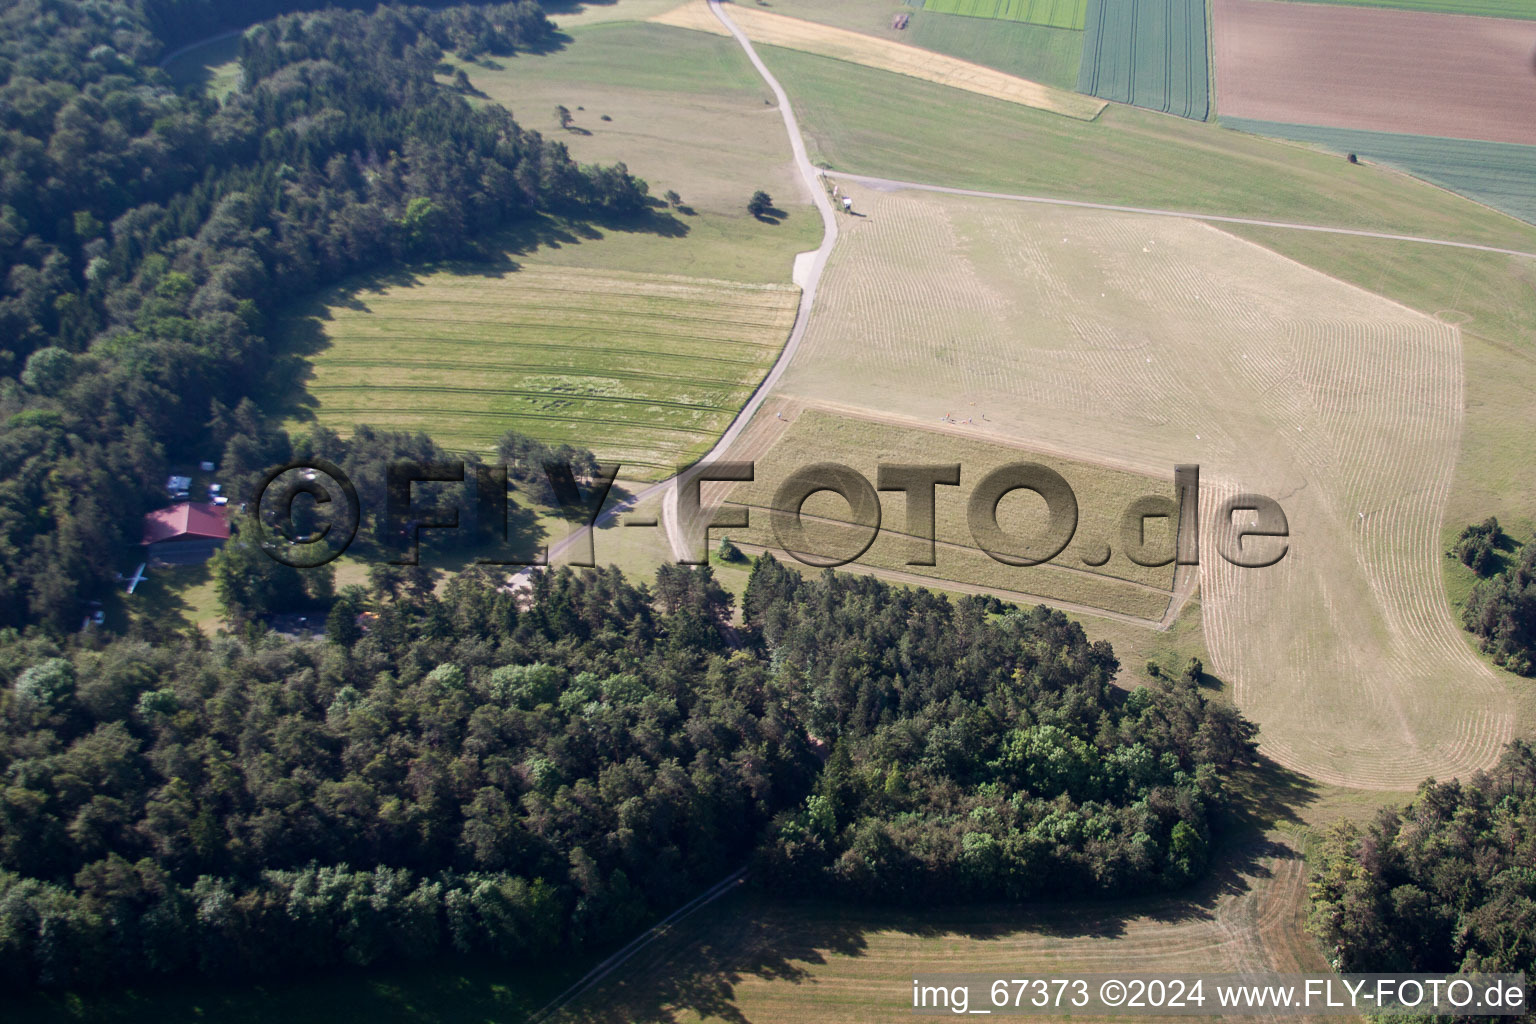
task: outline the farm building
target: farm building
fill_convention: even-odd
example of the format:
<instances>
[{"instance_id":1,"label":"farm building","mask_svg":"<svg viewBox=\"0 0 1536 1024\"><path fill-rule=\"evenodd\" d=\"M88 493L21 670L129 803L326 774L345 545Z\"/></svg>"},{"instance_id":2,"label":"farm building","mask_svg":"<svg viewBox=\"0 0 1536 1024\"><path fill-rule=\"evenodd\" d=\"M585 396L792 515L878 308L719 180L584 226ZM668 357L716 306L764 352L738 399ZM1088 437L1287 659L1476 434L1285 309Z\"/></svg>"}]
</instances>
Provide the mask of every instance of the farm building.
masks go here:
<instances>
[{"instance_id":1,"label":"farm building","mask_svg":"<svg viewBox=\"0 0 1536 1024\"><path fill-rule=\"evenodd\" d=\"M230 537L230 530L221 507L197 503L181 502L145 515L142 544L146 546L149 561L173 564L190 564L205 561Z\"/></svg>"}]
</instances>

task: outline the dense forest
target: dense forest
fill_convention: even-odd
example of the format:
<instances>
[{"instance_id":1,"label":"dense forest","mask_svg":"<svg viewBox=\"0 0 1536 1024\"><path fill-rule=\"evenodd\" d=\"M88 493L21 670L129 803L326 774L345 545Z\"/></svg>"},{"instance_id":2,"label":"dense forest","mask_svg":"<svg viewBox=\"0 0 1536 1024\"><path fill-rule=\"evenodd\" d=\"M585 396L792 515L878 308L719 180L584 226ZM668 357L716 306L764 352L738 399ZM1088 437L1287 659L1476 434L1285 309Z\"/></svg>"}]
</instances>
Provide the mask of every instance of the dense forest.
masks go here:
<instances>
[{"instance_id":1,"label":"dense forest","mask_svg":"<svg viewBox=\"0 0 1536 1024\"><path fill-rule=\"evenodd\" d=\"M1337 969L1348 972L1524 972L1528 979L1536 975L1536 765L1536 747L1518 739L1510 745L1496 768L1465 783L1426 781L1406 808L1387 808L1363 828L1349 821L1336 826L1323 840L1312 878L1313 925Z\"/></svg>"},{"instance_id":2,"label":"dense forest","mask_svg":"<svg viewBox=\"0 0 1536 1024\"><path fill-rule=\"evenodd\" d=\"M1536 542L1517 546L1502 531L1496 519L1490 518L1481 524L1467 527L1459 537L1452 553L1481 576L1474 586L1462 610L1463 625L1479 639L1480 646L1499 665L1520 675L1536 675ZM1500 553L1510 549L1512 558Z\"/></svg>"},{"instance_id":3,"label":"dense forest","mask_svg":"<svg viewBox=\"0 0 1536 1024\"><path fill-rule=\"evenodd\" d=\"M106 588L137 539L141 514L161 500L168 465L206 459L243 468L283 445L252 400L274 381L270 326L287 304L325 284L381 266L468 253L482 235L547 210L582 216L632 216L647 207L646 187L622 167L578 167L561 144L522 129L502 107L475 108L436 77L446 48L469 54L549 45L553 28L533 0L475 8L343 10L280 17L246 31L242 40L243 89L224 103L173 88L154 62L180 34L277 10L278 4L237 5L203 0L125 4L22 0L0 10L0 435L0 624L41 624L58 631L77 627L86 601Z\"/></svg>"},{"instance_id":4,"label":"dense forest","mask_svg":"<svg viewBox=\"0 0 1536 1024\"><path fill-rule=\"evenodd\" d=\"M826 574L813 582L767 558L755 563L743 610L766 655L793 679L804 724L830 754L813 793L802 807L779 816L763 865L779 888L884 902L951 902L964 899L1140 892L1183 885L1204 870L1211 837L1210 809L1222 799L1226 772L1252 755L1254 729L1228 707L1209 703L1198 691L1203 669L1194 660L1184 675L1124 694L1111 685L1119 666L1107 642L1089 643L1079 626L1042 607L989 621L982 601L963 601L952 613L946 600L921 590L893 590L866 577Z\"/></svg>"},{"instance_id":5,"label":"dense forest","mask_svg":"<svg viewBox=\"0 0 1536 1024\"><path fill-rule=\"evenodd\" d=\"M1202 698L1192 678L1125 693L1110 685L1115 655L1056 612L938 596L853 576L800 577L766 557L756 563L744 598L746 626L729 626L733 600L705 567L664 566L651 586L634 586L613 569L541 573L523 602L480 569L457 575L439 594L407 569L374 573L372 588L344 588L323 638L296 641L268 633L148 644L133 638L55 641L40 633L0 635L0 972L9 986L76 986L192 970L224 976L480 950L523 961L560 956L621 937L747 862L764 885L894 902L1107 892L1183 884L1202 869L1226 777L1250 752L1251 726Z\"/></svg>"}]
</instances>

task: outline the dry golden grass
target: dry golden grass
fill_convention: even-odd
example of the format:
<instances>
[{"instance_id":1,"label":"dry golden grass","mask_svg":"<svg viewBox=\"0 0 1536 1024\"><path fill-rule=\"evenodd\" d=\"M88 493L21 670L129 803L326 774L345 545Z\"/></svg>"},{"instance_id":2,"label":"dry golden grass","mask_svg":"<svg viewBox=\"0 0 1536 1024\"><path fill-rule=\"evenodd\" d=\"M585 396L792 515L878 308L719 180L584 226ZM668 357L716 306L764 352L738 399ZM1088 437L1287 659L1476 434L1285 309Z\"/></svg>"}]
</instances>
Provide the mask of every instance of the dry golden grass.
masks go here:
<instances>
[{"instance_id":1,"label":"dry golden grass","mask_svg":"<svg viewBox=\"0 0 1536 1024\"><path fill-rule=\"evenodd\" d=\"M1390 789L1486 767L1512 733L1514 704L1503 682L1471 653L1448 609L1440 581L1440 530L1463 425L1463 368L1457 328L1320 274L1200 223L913 193L882 193L854 188L855 209L827 271L805 341L778 388L786 399L840 405L932 423L945 411L985 410L987 434L1074 459L1166 477L1175 463L1200 463L1202 475L1201 601L1211 672L1231 683L1237 704L1260 726L1263 749L1277 761L1328 782ZM1271 569L1236 569L1216 554L1214 520L1220 500L1241 490L1277 498L1290 518L1288 557Z\"/></svg>"},{"instance_id":2,"label":"dry golden grass","mask_svg":"<svg viewBox=\"0 0 1536 1024\"><path fill-rule=\"evenodd\" d=\"M1082 120L1094 120L1107 105L1105 101L1011 75L978 64L915 47L824 24L792 18L733 4L727 13L755 43L779 46L887 71ZM720 34L726 31L709 9L705 0L691 0L676 9L649 19L662 24Z\"/></svg>"},{"instance_id":3,"label":"dry golden grass","mask_svg":"<svg viewBox=\"0 0 1536 1024\"><path fill-rule=\"evenodd\" d=\"M753 551L766 548L786 558L770 520L778 486L798 469L816 462L836 462L852 467L874 485L880 463L960 463L961 486L935 488L935 566L908 565L921 546L907 532L905 500L899 491L882 493L882 528L870 548L849 568L866 570L900 582L926 583L961 590L980 589L1019 601L1041 600L1128 616L1150 625L1163 617L1171 597L1173 566L1137 566L1119 548L1119 516L1131 501L1146 495L1174 496L1171 468L1159 479L1092 464L1079 463L977 436L986 427L961 424L945 430L818 407L795 406L779 421L779 407L755 418L753 426L772 424L787 427L770 438L766 430L748 430L727 457L756 460L756 481L738 485L705 485L704 498L749 508L752 522L747 530L726 532ZM1060 472L1073 488L1079 504L1078 529L1065 550L1050 563L1026 568L999 563L979 548L971 534L966 512L969 493L989 471L1014 462L1040 462ZM810 553L832 555L857 549L866 531L848 526L850 510L841 498L825 491L809 498L802 510ZM1044 503L1026 492L1014 492L998 504L998 523L1010 536L1036 536L1045 526ZM1170 545L1175 524L1151 520L1147 525L1148 543ZM1110 545L1111 558L1099 567L1087 564L1104 541Z\"/></svg>"}]
</instances>

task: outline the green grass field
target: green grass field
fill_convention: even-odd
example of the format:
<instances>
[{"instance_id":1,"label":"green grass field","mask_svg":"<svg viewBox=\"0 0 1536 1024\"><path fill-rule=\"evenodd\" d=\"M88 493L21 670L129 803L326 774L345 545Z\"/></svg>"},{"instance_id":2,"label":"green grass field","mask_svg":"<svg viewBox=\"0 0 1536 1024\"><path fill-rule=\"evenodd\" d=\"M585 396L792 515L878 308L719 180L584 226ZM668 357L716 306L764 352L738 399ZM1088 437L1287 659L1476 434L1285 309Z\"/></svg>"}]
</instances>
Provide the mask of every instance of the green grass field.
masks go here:
<instances>
[{"instance_id":1,"label":"green grass field","mask_svg":"<svg viewBox=\"0 0 1536 1024\"><path fill-rule=\"evenodd\" d=\"M760 47L763 56L786 87L816 159L833 169L962 187L1199 212L1314 223L1457 239L1536 251L1536 228L1433 186L1384 170L1348 165L1343 159L1303 147L1122 106L1111 106L1094 122L1079 122L980 97L960 97L951 89L779 48Z\"/></svg>"},{"instance_id":2,"label":"green grass field","mask_svg":"<svg viewBox=\"0 0 1536 1024\"><path fill-rule=\"evenodd\" d=\"M940 14L925 10L913 18L907 31L908 41L920 47L988 66L1008 73L1065 89L1075 89L1082 53L1082 32L1016 21L985 21L957 16Z\"/></svg>"},{"instance_id":3,"label":"green grass field","mask_svg":"<svg viewBox=\"0 0 1536 1024\"><path fill-rule=\"evenodd\" d=\"M741 284L620 271L605 272L530 263L510 272L484 276L446 270L370 290L334 292L326 298L308 387L317 421L342 431L359 422L427 432L448 449L488 452L507 428L553 443L566 441L592 448L601 459L621 461L626 479L661 478L711 446L777 356L793 321L799 290L790 286Z\"/></svg>"},{"instance_id":4,"label":"green grass field","mask_svg":"<svg viewBox=\"0 0 1536 1024\"><path fill-rule=\"evenodd\" d=\"M497 102L512 110L520 124L563 142L580 162L621 163L648 182L653 198L673 189L680 194L684 209L667 211L660 230L599 229L595 238L584 230L535 239L539 261L591 268L662 272L752 282L789 282L794 255L819 244L821 224L794 170L780 115L769 92L733 40L645 23L600 23L570 30L565 46L545 54L527 54L464 67L473 86L485 94L474 102ZM745 206L755 189L766 189L782 214L772 223L752 218ZM562 130L555 110L562 104L574 114L573 130Z\"/></svg>"},{"instance_id":5,"label":"green grass field","mask_svg":"<svg viewBox=\"0 0 1536 1024\"><path fill-rule=\"evenodd\" d=\"M1529 0L1292 0L1298 2L1326 3L1345 6L1361 6L1504 18L1536 19L1536 5Z\"/></svg>"},{"instance_id":6,"label":"green grass field","mask_svg":"<svg viewBox=\"0 0 1536 1024\"><path fill-rule=\"evenodd\" d=\"M1088 0L1083 57L1077 86L1080 92L1197 120L1205 120L1209 112L1209 71L1205 0Z\"/></svg>"},{"instance_id":7,"label":"green grass field","mask_svg":"<svg viewBox=\"0 0 1536 1024\"><path fill-rule=\"evenodd\" d=\"M239 89L241 74L238 58L241 38L237 35L226 38L219 38L191 48L165 64L165 71L179 85L201 85L207 94L221 101Z\"/></svg>"},{"instance_id":8,"label":"green grass field","mask_svg":"<svg viewBox=\"0 0 1536 1024\"><path fill-rule=\"evenodd\" d=\"M1439 185L1524 220L1536 223L1536 146L1288 124L1223 117L1222 125L1236 130L1312 144L1342 154L1354 152L1362 158L1390 166Z\"/></svg>"},{"instance_id":9,"label":"green grass field","mask_svg":"<svg viewBox=\"0 0 1536 1024\"><path fill-rule=\"evenodd\" d=\"M1022 22L1060 28L1079 30L1084 29L1087 0L925 0L924 11L983 18Z\"/></svg>"},{"instance_id":10,"label":"green grass field","mask_svg":"<svg viewBox=\"0 0 1536 1024\"><path fill-rule=\"evenodd\" d=\"M819 0L774 0L770 11L912 45L1064 89L1075 89L1082 52L1082 32L1017 21L1004 21L938 13L932 9L915 9L898 0L840 0L832 5ZM909 14L909 25L904 31L891 28L895 13Z\"/></svg>"}]
</instances>

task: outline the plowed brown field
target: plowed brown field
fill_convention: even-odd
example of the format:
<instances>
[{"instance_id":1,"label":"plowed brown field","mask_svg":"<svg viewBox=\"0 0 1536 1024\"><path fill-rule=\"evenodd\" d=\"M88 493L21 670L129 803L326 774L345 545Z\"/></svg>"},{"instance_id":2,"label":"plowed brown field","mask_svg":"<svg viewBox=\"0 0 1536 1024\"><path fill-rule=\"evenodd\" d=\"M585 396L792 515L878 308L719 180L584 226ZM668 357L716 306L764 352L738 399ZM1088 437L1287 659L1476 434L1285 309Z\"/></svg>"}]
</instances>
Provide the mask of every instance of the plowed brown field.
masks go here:
<instances>
[{"instance_id":1,"label":"plowed brown field","mask_svg":"<svg viewBox=\"0 0 1536 1024\"><path fill-rule=\"evenodd\" d=\"M1230 117L1536 145L1536 121L1529 115L1536 103L1536 22L1265 0L1214 0L1214 26L1218 114Z\"/></svg>"}]
</instances>

